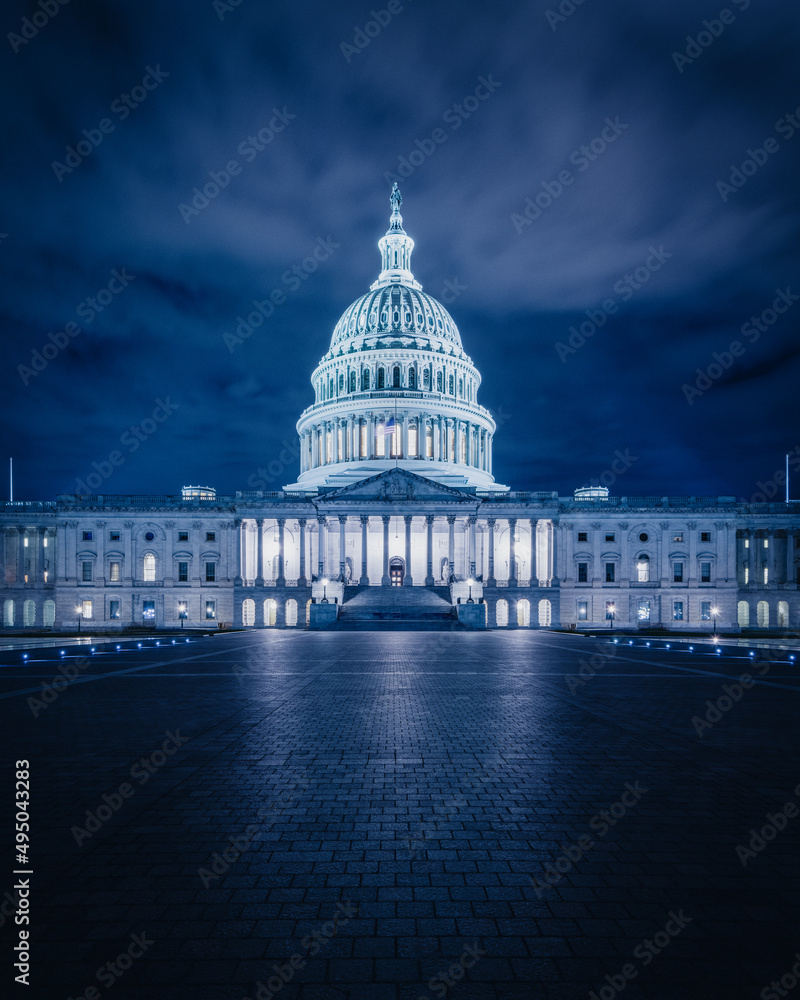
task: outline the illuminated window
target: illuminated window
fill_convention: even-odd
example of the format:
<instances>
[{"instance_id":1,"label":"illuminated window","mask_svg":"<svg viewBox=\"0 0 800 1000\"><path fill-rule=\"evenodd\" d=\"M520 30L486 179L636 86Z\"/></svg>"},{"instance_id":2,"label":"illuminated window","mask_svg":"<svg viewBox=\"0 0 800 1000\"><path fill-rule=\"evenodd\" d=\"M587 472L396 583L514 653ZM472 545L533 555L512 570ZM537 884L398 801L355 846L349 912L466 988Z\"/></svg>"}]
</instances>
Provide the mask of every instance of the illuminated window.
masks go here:
<instances>
[{"instance_id":1,"label":"illuminated window","mask_svg":"<svg viewBox=\"0 0 800 1000\"><path fill-rule=\"evenodd\" d=\"M684 601L675 601L673 607L673 620L678 621L682 621L684 616Z\"/></svg>"},{"instance_id":2,"label":"illuminated window","mask_svg":"<svg viewBox=\"0 0 800 1000\"><path fill-rule=\"evenodd\" d=\"M749 547L749 539L745 539L744 542L744 548L748 549Z\"/></svg>"},{"instance_id":3,"label":"illuminated window","mask_svg":"<svg viewBox=\"0 0 800 1000\"><path fill-rule=\"evenodd\" d=\"M120 562L111 562L109 565L109 578L110 582L119 582L120 578Z\"/></svg>"},{"instance_id":4,"label":"illuminated window","mask_svg":"<svg viewBox=\"0 0 800 1000\"><path fill-rule=\"evenodd\" d=\"M577 603L577 618L579 621L583 621L587 620L588 614L588 602L582 601Z\"/></svg>"},{"instance_id":5,"label":"illuminated window","mask_svg":"<svg viewBox=\"0 0 800 1000\"><path fill-rule=\"evenodd\" d=\"M672 537L673 542L678 543L682 543L684 538L683 533L679 532L680 533L674 533Z\"/></svg>"},{"instance_id":6,"label":"illuminated window","mask_svg":"<svg viewBox=\"0 0 800 1000\"><path fill-rule=\"evenodd\" d=\"M641 622L650 622L650 602L646 600L642 600L638 602L637 612L638 620Z\"/></svg>"},{"instance_id":7,"label":"illuminated window","mask_svg":"<svg viewBox=\"0 0 800 1000\"><path fill-rule=\"evenodd\" d=\"M764 567L763 570L763 583L767 585L769 581L768 576L768 567Z\"/></svg>"},{"instance_id":8,"label":"illuminated window","mask_svg":"<svg viewBox=\"0 0 800 1000\"><path fill-rule=\"evenodd\" d=\"M212 620L216 619L216 603L213 599L205 602L205 616L206 620Z\"/></svg>"},{"instance_id":9,"label":"illuminated window","mask_svg":"<svg viewBox=\"0 0 800 1000\"><path fill-rule=\"evenodd\" d=\"M81 617L84 619L92 619L92 600L83 600L81 603Z\"/></svg>"},{"instance_id":10,"label":"illuminated window","mask_svg":"<svg viewBox=\"0 0 800 1000\"><path fill-rule=\"evenodd\" d=\"M637 578L638 582L649 582L650 578L650 562L649 558L646 554L639 557L637 561Z\"/></svg>"},{"instance_id":11,"label":"illuminated window","mask_svg":"<svg viewBox=\"0 0 800 1000\"><path fill-rule=\"evenodd\" d=\"M360 453L361 457L367 457L367 427L366 423L363 423L360 428Z\"/></svg>"},{"instance_id":12,"label":"illuminated window","mask_svg":"<svg viewBox=\"0 0 800 1000\"><path fill-rule=\"evenodd\" d=\"M142 616L144 621L155 621L155 601L151 600L144 600L143 605Z\"/></svg>"},{"instance_id":13,"label":"illuminated window","mask_svg":"<svg viewBox=\"0 0 800 1000\"><path fill-rule=\"evenodd\" d=\"M711 621L711 606L710 602L701 602L701 621Z\"/></svg>"},{"instance_id":14,"label":"illuminated window","mask_svg":"<svg viewBox=\"0 0 800 1000\"><path fill-rule=\"evenodd\" d=\"M120 619L120 600L111 600L109 603L109 618L113 620L114 619Z\"/></svg>"},{"instance_id":15,"label":"illuminated window","mask_svg":"<svg viewBox=\"0 0 800 1000\"><path fill-rule=\"evenodd\" d=\"M385 430L383 422L379 422L377 425L376 448L376 455L380 457L385 456L385 437L384 430Z\"/></svg>"},{"instance_id":16,"label":"illuminated window","mask_svg":"<svg viewBox=\"0 0 800 1000\"><path fill-rule=\"evenodd\" d=\"M749 583L749 567L744 567L744 583L747 584Z\"/></svg>"},{"instance_id":17,"label":"illuminated window","mask_svg":"<svg viewBox=\"0 0 800 1000\"><path fill-rule=\"evenodd\" d=\"M151 553L147 553L143 559L143 582L155 582L156 563L155 556Z\"/></svg>"},{"instance_id":18,"label":"illuminated window","mask_svg":"<svg viewBox=\"0 0 800 1000\"><path fill-rule=\"evenodd\" d=\"M409 457L417 457L417 445L418 431L416 425L412 424L409 428L408 435L408 439Z\"/></svg>"},{"instance_id":19,"label":"illuminated window","mask_svg":"<svg viewBox=\"0 0 800 1000\"><path fill-rule=\"evenodd\" d=\"M763 546L765 549L769 547L769 541L766 537L763 541Z\"/></svg>"},{"instance_id":20,"label":"illuminated window","mask_svg":"<svg viewBox=\"0 0 800 1000\"><path fill-rule=\"evenodd\" d=\"M427 458L433 458L433 436L431 427L426 427L426 433L425 454Z\"/></svg>"}]
</instances>

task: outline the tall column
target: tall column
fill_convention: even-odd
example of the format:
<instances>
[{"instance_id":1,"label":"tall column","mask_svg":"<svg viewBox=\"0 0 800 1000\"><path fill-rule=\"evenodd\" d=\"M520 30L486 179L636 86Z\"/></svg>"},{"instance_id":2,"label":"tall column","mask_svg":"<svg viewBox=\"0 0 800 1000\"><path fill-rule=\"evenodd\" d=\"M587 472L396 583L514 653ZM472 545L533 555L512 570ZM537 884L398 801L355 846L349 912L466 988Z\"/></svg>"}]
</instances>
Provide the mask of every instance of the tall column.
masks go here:
<instances>
[{"instance_id":1,"label":"tall column","mask_svg":"<svg viewBox=\"0 0 800 1000\"><path fill-rule=\"evenodd\" d=\"M257 533L257 560L255 584L258 587L263 587L265 582L264 575L264 565L263 552L264 532L263 528L264 524L264 518L256 519Z\"/></svg>"},{"instance_id":2,"label":"tall column","mask_svg":"<svg viewBox=\"0 0 800 1000\"><path fill-rule=\"evenodd\" d=\"M25 579L25 541L26 527L19 527L17 539L17 566L16 583L20 586L24 585Z\"/></svg>"},{"instance_id":3,"label":"tall column","mask_svg":"<svg viewBox=\"0 0 800 1000\"><path fill-rule=\"evenodd\" d=\"M488 577L485 584L489 587L496 587L496 581L494 571L494 552L495 530L495 518L488 518L489 533L488 550Z\"/></svg>"},{"instance_id":4,"label":"tall column","mask_svg":"<svg viewBox=\"0 0 800 1000\"><path fill-rule=\"evenodd\" d=\"M530 565L530 578L529 585L532 587L538 587L537 543L537 531L538 519L530 518L531 542Z\"/></svg>"},{"instance_id":5,"label":"tall column","mask_svg":"<svg viewBox=\"0 0 800 1000\"><path fill-rule=\"evenodd\" d=\"M369 515L361 515L360 519L362 535L361 544L361 575L359 581L359 585L364 586L369 586L368 569L368 535Z\"/></svg>"},{"instance_id":6,"label":"tall column","mask_svg":"<svg viewBox=\"0 0 800 1000\"><path fill-rule=\"evenodd\" d=\"M235 519L234 523L236 547L235 554L235 572L234 585L241 586L243 582L242 559L242 533L243 519Z\"/></svg>"},{"instance_id":7,"label":"tall column","mask_svg":"<svg viewBox=\"0 0 800 1000\"><path fill-rule=\"evenodd\" d=\"M474 580L476 573L476 528L477 516L473 515L468 518L469 544L468 569L469 578Z\"/></svg>"},{"instance_id":8,"label":"tall column","mask_svg":"<svg viewBox=\"0 0 800 1000\"><path fill-rule=\"evenodd\" d=\"M298 518L299 532L299 572L297 584L299 588L307 586L306 571L306 526L307 520L304 518ZM298 615L300 607L300 601L298 601Z\"/></svg>"},{"instance_id":9,"label":"tall column","mask_svg":"<svg viewBox=\"0 0 800 1000\"><path fill-rule=\"evenodd\" d=\"M768 572L767 577L769 587L774 588L777 582L775 550L776 540L776 536L774 531L766 531L765 536L768 542L768 547L766 551L767 559L766 558Z\"/></svg>"},{"instance_id":10,"label":"tall column","mask_svg":"<svg viewBox=\"0 0 800 1000\"><path fill-rule=\"evenodd\" d=\"M373 459L375 456L375 415L371 412L367 414L368 418L368 424L366 448L366 459Z\"/></svg>"},{"instance_id":11,"label":"tall column","mask_svg":"<svg viewBox=\"0 0 800 1000\"><path fill-rule=\"evenodd\" d=\"M517 520L514 518L508 518L509 534L509 586L517 586L516 563L516 554L515 535Z\"/></svg>"},{"instance_id":12,"label":"tall column","mask_svg":"<svg viewBox=\"0 0 800 1000\"><path fill-rule=\"evenodd\" d=\"M452 582L454 575L455 545L454 527L455 523L455 515L447 515L448 531L448 582Z\"/></svg>"},{"instance_id":13,"label":"tall column","mask_svg":"<svg viewBox=\"0 0 800 1000\"><path fill-rule=\"evenodd\" d=\"M447 462L446 433L446 419L440 416L438 419L439 423L440 455L439 460L443 462Z\"/></svg>"},{"instance_id":14,"label":"tall column","mask_svg":"<svg viewBox=\"0 0 800 1000\"><path fill-rule=\"evenodd\" d=\"M44 545L47 529L46 527L38 527L38 545L35 578L35 582L40 584L44 582L45 545ZM104 583L104 577L102 557L102 532L99 532L98 547L98 575Z\"/></svg>"},{"instance_id":15,"label":"tall column","mask_svg":"<svg viewBox=\"0 0 800 1000\"><path fill-rule=\"evenodd\" d=\"M433 567L433 531L434 515L426 515L425 519L426 523L427 546L426 551L426 571L425 586L434 586Z\"/></svg>"},{"instance_id":16,"label":"tall column","mask_svg":"<svg viewBox=\"0 0 800 1000\"><path fill-rule=\"evenodd\" d=\"M285 526L286 518L278 518L278 530L279 534L278 543L278 570L276 583L280 587L285 586ZM259 529L259 537L261 537L261 532Z\"/></svg>"},{"instance_id":17,"label":"tall column","mask_svg":"<svg viewBox=\"0 0 800 1000\"><path fill-rule=\"evenodd\" d=\"M795 584L794 561L794 554L795 536L791 529L787 529L786 536L786 584ZM730 543L728 547L730 551Z\"/></svg>"},{"instance_id":18,"label":"tall column","mask_svg":"<svg viewBox=\"0 0 800 1000\"><path fill-rule=\"evenodd\" d=\"M355 453L353 445L354 437L354 414L349 414L347 418L346 449L345 447L347 461L351 461L355 458Z\"/></svg>"},{"instance_id":19,"label":"tall column","mask_svg":"<svg viewBox=\"0 0 800 1000\"><path fill-rule=\"evenodd\" d=\"M339 580L344 582L346 574L346 556L345 552L346 546L346 531L347 515L338 514L339 530Z\"/></svg>"},{"instance_id":20,"label":"tall column","mask_svg":"<svg viewBox=\"0 0 800 1000\"><path fill-rule=\"evenodd\" d=\"M405 529L405 572L403 582L404 586L413 586L413 578L411 572L411 543L412 515L404 515Z\"/></svg>"},{"instance_id":21,"label":"tall column","mask_svg":"<svg viewBox=\"0 0 800 1000\"><path fill-rule=\"evenodd\" d=\"M382 586L390 586L389 569L389 537L390 515L382 515L383 529L383 552L382 556L383 564L383 570L381 582Z\"/></svg>"},{"instance_id":22,"label":"tall column","mask_svg":"<svg viewBox=\"0 0 800 1000\"><path fill-rule=\"evenodd\" d=\"M323 514L317 517L318 523L319 542L318 543L318 579L325 577L325 556L326 540L325 536L326 532L326 519Z\"/></svg>"},{"instance_id":23,"label":"tall column","mask_svg":"<svg viewBox=\"0 0 800 1000\"><path fill-rule=\"evenodd\" d=\"M560 579L559 557L558 534L558 521L554 519L551 523L551 547L552 573L550 581L550 586L557 585Z\"/></svg>"}]
</instances>

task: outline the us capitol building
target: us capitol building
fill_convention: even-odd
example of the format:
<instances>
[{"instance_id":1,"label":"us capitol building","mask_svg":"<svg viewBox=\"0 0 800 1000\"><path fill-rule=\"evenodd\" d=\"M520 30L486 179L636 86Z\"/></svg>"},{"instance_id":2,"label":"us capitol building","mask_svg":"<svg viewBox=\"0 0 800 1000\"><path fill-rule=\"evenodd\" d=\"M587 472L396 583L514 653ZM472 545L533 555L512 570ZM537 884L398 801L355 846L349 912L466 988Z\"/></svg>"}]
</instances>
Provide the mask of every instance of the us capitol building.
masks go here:
<instances>
[{"instance_id":1,"label":"us capitol building","mask_svg":"<svg viewBox=\"0 0 800 1000\"><path fill-rule=\"evenodd\" d=\"M334 329L330 347L311 377L315 400L299 418L300 464L298 481L277 492L245 491L221 497L211 488L187 487L177 496L59 495L55 501L0 503L0 600L3 626L111 630L133 626L173 627L344 625L348 615L363 622L386 606L417 609L436 604L472 627L665 627L678 630L796 627L800 622L800 521L787 503L742 503L732 497L616 496L603 487L581 488L566 498L549 491L519 492L494 482L491 450L497 423L477 399L481 378L448 311L425 291L410 270L414 243L403 228L400 193L394 185L389 229L379 242L382 268L370 290L348 307Z\"/></svg>"}]
</instances>

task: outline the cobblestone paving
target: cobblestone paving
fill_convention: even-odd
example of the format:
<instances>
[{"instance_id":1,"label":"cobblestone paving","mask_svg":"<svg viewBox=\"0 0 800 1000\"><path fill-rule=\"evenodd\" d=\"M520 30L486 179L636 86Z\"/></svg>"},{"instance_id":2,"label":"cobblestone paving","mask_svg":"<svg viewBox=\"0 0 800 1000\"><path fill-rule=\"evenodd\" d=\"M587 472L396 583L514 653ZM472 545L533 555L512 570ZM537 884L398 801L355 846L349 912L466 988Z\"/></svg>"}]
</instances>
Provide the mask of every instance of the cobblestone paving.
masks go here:
<instances>
[{"instance_id":1,"label":"cobblestone paving","mask_svg":"<svg viewBox=\"0 0 800 1000\"><path fill-rule=\"evenodd\" d=\"M755 998L797 962L799 843L798 668L783 658L749 660L743 648L720 656L654 641L651 648L549 633L323 633L262 631L200 639L180 646L113 649L79 662L80 650L2 654L0 694L9 800L13 761L26 757L32 764L32 987L14 987L9 947L4 948L3 996L178 1000L369 1000L565 998L675 1000ZM77 680L44 699L42 685L72 664ZM7 851L0 895L13 887L13 860ZM737 677L747 670L758 682L736 691ZM5 907L3 939L14 937Z\"/></svg>"}]
</instances>

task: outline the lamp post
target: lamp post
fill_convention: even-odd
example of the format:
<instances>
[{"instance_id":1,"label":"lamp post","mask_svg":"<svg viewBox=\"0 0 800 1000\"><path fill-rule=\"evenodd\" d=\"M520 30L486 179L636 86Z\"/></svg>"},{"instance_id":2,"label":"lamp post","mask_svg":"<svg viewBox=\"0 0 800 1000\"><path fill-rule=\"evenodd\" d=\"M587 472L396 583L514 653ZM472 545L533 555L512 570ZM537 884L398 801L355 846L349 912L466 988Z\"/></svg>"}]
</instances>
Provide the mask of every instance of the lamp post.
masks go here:
<instances>
[{"instance_id":1,"label":"lamp post","mask_svg":"<svg viewBox=\"0 0 800 1000\"><path fill-rule=\"evenodd\" d=\"M720 608L716 606L710 608L710 612L712 616L713 622L713 631L716 637L718 634L718 617L720 613Z\"/></svg>"},{"instance_id":2,"label":"lamp post","mask_svg":"<svg viewBox=\"0 0 800 1000\"><path fill-rule=\"evenodd\" d=\"M471 594L472 588L475 584L475 581L471 578L467 581L469 588L469 594L467 602L469 604L475 604Z\"/></svg>"},{"instance_id":3,"label":"lamp post","mask_svg":"<svg viewBox=\"0 0 800 1000\"><path fill-rule=\"evenodd\" d=\"M181 602L178 606L179 612L179 616L181 623L181 627L183 630L185 620L187 617L187 607L185 602Z\"/></svg>"},{"instance_id":4,"label":"lamp post","mask_svg":"<svg viewBox=\"0 0 800 1000\"><path fill-rule=\"evenodd\" d=\"M78 630L79 634L81 633L82 615L82 606L77 604L76 608L76 612L78 619Z\"/></svg>"},{"instance_id":5,"label":"lamp post","mask_svg":"<svg viewBox=\"0 0 800 1000\"><path fill-rule=\"evenodd\" d=\"M321 603L329 603L326 595L327 591L327 586L329 582L328 578L323 578L322 582L323 586L323 597Z\"/></svg>"},{"instance_id":6,"label":"lamp post","mask_svg":"<svg viewBox=\"0 0 800 1000\"><path fill-rule=\"evenodd\" d=\"M608 607L609 626L610 630L613 630L613 623L616 611L616 605L612 603Z\"/></svg>"}]
</instances>

